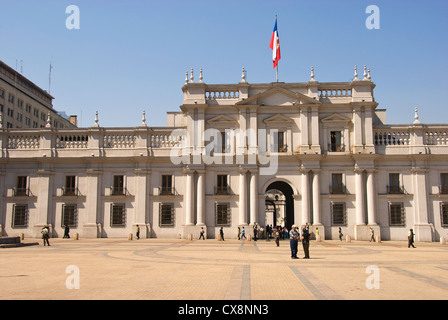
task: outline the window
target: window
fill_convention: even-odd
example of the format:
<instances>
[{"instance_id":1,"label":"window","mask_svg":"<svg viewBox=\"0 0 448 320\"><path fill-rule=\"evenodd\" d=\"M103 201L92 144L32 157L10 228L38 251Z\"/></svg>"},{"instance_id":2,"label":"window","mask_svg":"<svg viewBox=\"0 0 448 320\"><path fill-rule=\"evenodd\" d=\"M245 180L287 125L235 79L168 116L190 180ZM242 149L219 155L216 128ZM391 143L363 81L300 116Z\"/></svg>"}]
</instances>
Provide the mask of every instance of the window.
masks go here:
<instances>
[{"instance_id":1,"label":"window","mask_svg":"<svg viewBox=\"0 0 448 320\"><path fill-rule=\"evenodd\" d=\"M230 208L230 204L228 203L217 203L215 204L216 218L216 226L230 226L231 222Z\"/></svg>"},{"instance_id":2,"label":"window","mask_svg":"<svg viewBox=\"0 0 448 320\"><path fill-rule=\"evenodd\" d=\"M330 134L330 151L333 152L339 152L343 151L342 138L342 132L340 131L331 131Z\"/></svg>"},{"instance_id":3,"label":"window","mask_svg":"<svg viewBox=\"0 0 448 320\"><path fill-rule=\"evenodd\" d=\"M390 226L405 226L405 219L404 204L402 203L389 203L389 220Z\"/></svg>"},{"instance_id":4,"label":"window","mask_svg":"<svg viewBox=\"0 0 448 320\"><path fill-rule=\"evenodd\" d=\"M111 204L111 227L124 227L126 226L126 222L125 205L123 204Z\"/></svg>"},{"instance_id":5,"label":"window","mask_svg":"<svg viewBox=\"0 0 448 320\"><path fill-rule=\"evenodd\" d=\"M400 174L398 173L390 173L389 176L389 180L388 193L391 194L401 194L403 193L403 189L400 186Z\"/></svg>"},{"instance_id":6,"label":"window","mask_svg":"<svg viewBox=\"0 0 448 320\"><path fill-rule=\"evenodd\" d=\"M331 204L332 224L334 226L346 226L347 222L346 215L346 206L345 202L337 203L332 202Z\"/></svg>"},{"instance_id":7,"label":"window","mask_svg":"<svg viewBox=\"0 0 448 320\"><path fill-rule=\"evenodd\" d=\"M226 145L227 145L226 132L222 132L220 133L221 135L221 148L220 148L222 153L226 153L226 148L227 150Z\"/></svg>"},{"instance_id":8,"label":"window","mask_svg":"<svg viewBox=\"0 0 448 320\"><path fill-rule=\"evenodd\" d=\"M173 194L172 183L172 175L162 175L162 186L160 192L161 195L171 195Z\"/></svg>"},{"instance_id":9,"label":"window","mask_svg":"<svg viewBox=\"0 0 448 320\"><path fill-rule=\"evenodd\" d=\"M286 142L285 137L285 132L279 131L275 134L274 135L274 142L273 151L276 152L286 152L287 150Z\"/></svg>"},{"instance_id":10,"label":"window","mask_svg":"<svg viewBox=\"0 0 448 320\"><path fill-rule=\"evenodd\" d=\"M15 196L28 196L29 194L29 192L27 186L27 181L28 177L26 176L18 176L17 179L17 185L15 189Z\"/></svg>"},{"instance_id":11,"label":"window","mask_svg":"<svg viewBox=\"0 0 448 320\"><path fill-rule=\"evenodd\" d=\"M169 227L174 226L174 217L175 219L174 210L174 206L172 203L166 204L168 203L160 203L159 206L159 226L162 227Z\"/></svg>"},{"instance_id":12,"label":"window","mask_svg":"<svg viewBox=\"0 0 448 320\"><path fill-rule=\"evenodd\" d=\"M124 195L124 176L120 175L116 175L118 176L114 176L112 195Z\"/></svg>"},{"instance_id":13,"label":"window","mask_svg":"<svg viewBox=\"0 0 448 320\"><path fill-rule=\"evenodd\" d=\"M73 204L65 204L62 209L62 213L61 226L63 227L67 226L72 227L77 227L77 206Z\"/></svg>"},{"instance_id":14,"label":"window","mask_svg":"<svg viewBox=\"0 0 448 320\"><path fill-rule=\"evenodd\" d=\"M76 176L66 176L65 182L64 195L67 196L75 196L76 194Z\"/></svg>"},{"instance_id":15,"label":"window","mask_svg":"<svg viewBox=\"0 0 448 320\"><path fill-rule=\"evenodd\" d=\"M8 94L8 102L9 102L13 104L14 104L14 99L15 99L14 95L10 94Z\"/></svg>"},{"instance_id":16,"label":"window","mask_svg":"<svg viewBox=\"0 0 448 320\"><path fill-rule=\"evenodd\" d=\"M442 227L448 227L448 203L442 203L440 204L441 212L441 223Z\"/></svg>"},{"instance_id":17,"label":"window","mask_svg":"<svg viewBox=\"0 0 448 320\"><path fill-rule=\"evenodd\" d=\"M228 188L227 179L227 175L218 175L217 178L217 185L216 194L228 194Z\"/></svg>"},{"instance_id":18,"label":"window","mask_svg":"<svg viewBox=\"0 0 448 320\"><path fill-rule=\"evenodd\" d=\"M28 213L28 209L27 205L14 205L13 210L12 227L15 228L27 227Z\"/></svg>"},{"instance_id":19,"label":"window","mask_svg":"<svg viewBox=\"0 0 448 320\"><path fill-rule=\"evenodd\" d=\"M448 173L441 173L441 179L440 194L448 194Z\"/></svg>"},{"instance_id":20,"label":"window","mask_svg":"<svg viewBox=\"0 0 448 320\"><path fill-rule=\"evenodd\" d=\"M345 187L343 183L343 174L339 173L334 173L333 175L332 173L332 178L331 193L334 194L345 194Z\"/></svg>"}]
</instances>

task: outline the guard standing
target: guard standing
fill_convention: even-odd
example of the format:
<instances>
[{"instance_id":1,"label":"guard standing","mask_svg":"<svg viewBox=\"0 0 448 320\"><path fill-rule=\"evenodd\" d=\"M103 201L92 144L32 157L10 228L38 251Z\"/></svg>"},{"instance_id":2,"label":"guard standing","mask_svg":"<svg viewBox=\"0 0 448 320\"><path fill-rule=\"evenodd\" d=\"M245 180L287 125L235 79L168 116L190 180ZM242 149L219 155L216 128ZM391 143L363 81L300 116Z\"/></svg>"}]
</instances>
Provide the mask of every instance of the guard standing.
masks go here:
<instances>
[{"instance_id":1,"label":"guard standing","mask_svg":"<svg viewBox=\"0 0 448 320\"><path fill-rule=\"evenodd\" d=\"M302 244L305 256L304 255L304 259L309 259L309 249L310 239L310 235L308 227L304 227L302 233Z\"/></svg>"}]
</instances>

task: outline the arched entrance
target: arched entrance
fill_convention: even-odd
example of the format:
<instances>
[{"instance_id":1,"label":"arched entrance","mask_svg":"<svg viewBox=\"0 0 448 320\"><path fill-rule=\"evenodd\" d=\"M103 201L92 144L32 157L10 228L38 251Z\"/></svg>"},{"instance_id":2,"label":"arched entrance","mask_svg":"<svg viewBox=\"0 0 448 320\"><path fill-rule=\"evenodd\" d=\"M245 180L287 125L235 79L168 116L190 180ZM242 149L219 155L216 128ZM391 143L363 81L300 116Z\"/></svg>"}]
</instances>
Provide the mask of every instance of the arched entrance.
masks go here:
<instances>
[{"instance_id":1,"label":"arched entrance","mask_svg":"<svg viewBox=\"0 0 448 320\"><path fill-rule=\"evenodd\" d=\"M273 226L279 225L286 226L289 231L294 223L294 211L293 190L289 184L283 181L276 181L272 183L266 188L265 199L266 224L273 224Z\"/></svg>"}]
</instances>

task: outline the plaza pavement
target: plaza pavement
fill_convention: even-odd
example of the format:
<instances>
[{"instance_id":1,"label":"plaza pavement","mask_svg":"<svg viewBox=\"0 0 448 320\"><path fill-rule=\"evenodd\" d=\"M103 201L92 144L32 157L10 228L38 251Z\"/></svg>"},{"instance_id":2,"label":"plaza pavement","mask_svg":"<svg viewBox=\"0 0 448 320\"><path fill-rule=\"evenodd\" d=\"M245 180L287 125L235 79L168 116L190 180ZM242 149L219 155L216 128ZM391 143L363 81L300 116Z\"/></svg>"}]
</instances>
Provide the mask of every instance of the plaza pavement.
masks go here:
<instances>
[{"instance_id":1,"label":"plaza pavement","mask_svg":"<svg viewBox=\"0 0 448 320\"><path fill-rule=\"evenodd\" d=\"M273 240L243 241L232 239L223 242L215 240L147 239L134 240L109 238L105 239L50 239L51 247L43 247L41 239L24 239L24 243L39 242L39 245L14 248L0 248L0 300L44 299L75 300L116 300L120 299L145 300L348 300L365 299L369 300L398 299L448 299L448 246L437 243L416 243L416 248L407 248L407 242L391 241L376 243L353 241L349 243L336 240L320 242L311 241L310 252L311 259L303 259L303 250L299 242L299 260L290 259L289 240L281 241L278 248ZM73 281L77 273L72 270L79 270L78 282ZM77 282L79 289L73 287Z\"/></svg>"}]
</instances>

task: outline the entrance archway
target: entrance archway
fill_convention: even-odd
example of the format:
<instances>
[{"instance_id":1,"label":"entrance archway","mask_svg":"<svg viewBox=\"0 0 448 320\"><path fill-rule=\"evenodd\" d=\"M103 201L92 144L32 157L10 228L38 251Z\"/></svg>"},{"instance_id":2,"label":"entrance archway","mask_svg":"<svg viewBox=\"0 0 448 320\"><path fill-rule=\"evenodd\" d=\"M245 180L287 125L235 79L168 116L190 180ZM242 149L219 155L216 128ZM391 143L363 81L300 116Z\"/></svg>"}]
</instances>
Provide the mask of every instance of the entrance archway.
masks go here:
<instances>
[{"instance_id":1,"label":"entrance archway","mask_svg":"<svg viewBox=\"0 0 448 320\"><path fill-rule=\"evenodd\" d=\"M272 213L273 226L279 225L286 226L289 231L294 223L294 211L293 190L289 184L283 181L275 181L270 184L266 189L265 207L268 215L271 211Z\"/></svg>"}]
</instances>

